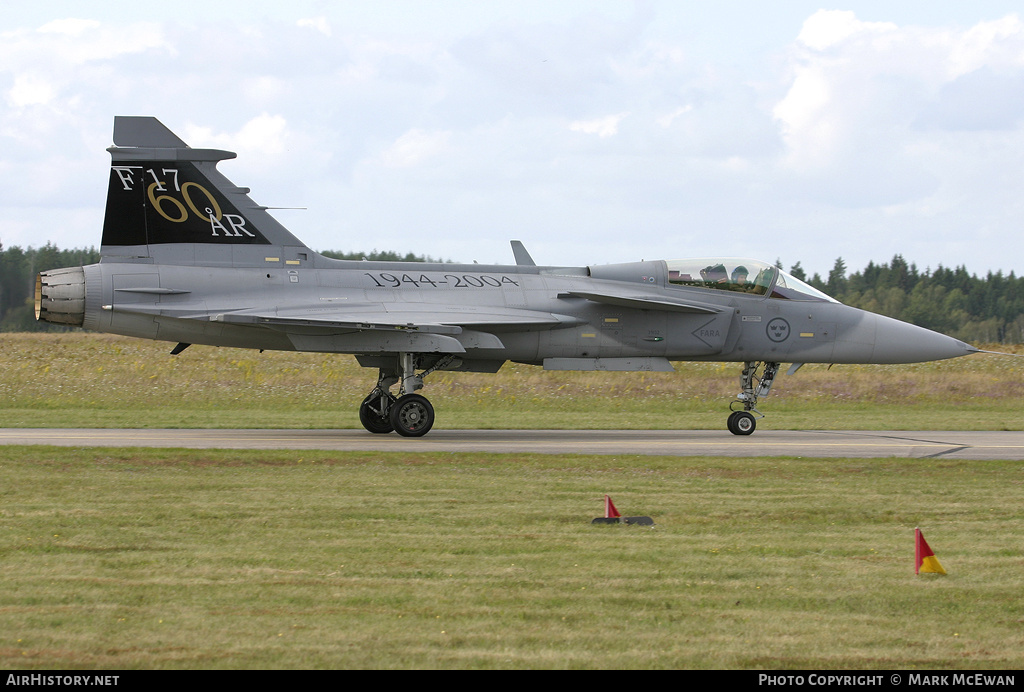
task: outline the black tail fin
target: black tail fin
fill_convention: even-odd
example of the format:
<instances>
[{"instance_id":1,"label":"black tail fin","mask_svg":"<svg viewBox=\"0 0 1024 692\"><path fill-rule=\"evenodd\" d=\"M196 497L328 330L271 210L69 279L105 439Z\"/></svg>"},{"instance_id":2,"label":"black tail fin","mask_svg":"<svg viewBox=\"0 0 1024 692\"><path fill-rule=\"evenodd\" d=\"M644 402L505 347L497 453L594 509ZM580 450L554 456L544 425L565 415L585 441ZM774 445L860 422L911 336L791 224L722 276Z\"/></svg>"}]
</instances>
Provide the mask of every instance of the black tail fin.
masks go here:
<instances>
[{"instance_id":1,"label":"black tail fin","mask_svg":"<svg viewBox=\"0 0 1024 692\"><path fill-rule=\"evenodd\" d=\"M203 245L204 250L184 253L201 263L205 251L209 249L219 265L230 255L233 263L250 264L251 258L271 250L265 246L304 249L305 245L248 197L249 189L237 187L215 169L217 162L235 157L235 153L219 150L191 148L155 118L116 116L114 127L114 147L109 148L112 160L102 241L103 255L134 256L160 254L163 246L179 245L175 255L182 256L180 245ZM212 245L233 248L226 254L207 247ZM252 246L253 253L238 252L241 246Z\"/></svg>"}]
</instances>

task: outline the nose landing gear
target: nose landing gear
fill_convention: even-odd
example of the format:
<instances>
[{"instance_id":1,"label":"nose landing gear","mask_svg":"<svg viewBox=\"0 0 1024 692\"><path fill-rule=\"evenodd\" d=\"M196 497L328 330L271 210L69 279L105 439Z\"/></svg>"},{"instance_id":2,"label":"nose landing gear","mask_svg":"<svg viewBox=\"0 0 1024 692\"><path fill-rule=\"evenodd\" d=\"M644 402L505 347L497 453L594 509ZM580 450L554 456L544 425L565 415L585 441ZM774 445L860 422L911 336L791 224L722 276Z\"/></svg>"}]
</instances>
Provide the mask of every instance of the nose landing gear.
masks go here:
<instances>
[{"instance_id":1,"label":"nose landing gear","mask_svg":"<svg viewBox=\"0 0 1024 692\"><path fill-rule=\"evenodd\" d=\"M753 361L745 363L741 375L741 392L730 406L733 411L728 418L727 423L728 430L735 435L751 435L756 428L756 418L763 418L764 414L757 410L756 405L759 397L765 396L769 393L780 366L778 362L758 362ZM743 409L736 409L736 405L741 405Z\"/></svg>"}]
</instances>

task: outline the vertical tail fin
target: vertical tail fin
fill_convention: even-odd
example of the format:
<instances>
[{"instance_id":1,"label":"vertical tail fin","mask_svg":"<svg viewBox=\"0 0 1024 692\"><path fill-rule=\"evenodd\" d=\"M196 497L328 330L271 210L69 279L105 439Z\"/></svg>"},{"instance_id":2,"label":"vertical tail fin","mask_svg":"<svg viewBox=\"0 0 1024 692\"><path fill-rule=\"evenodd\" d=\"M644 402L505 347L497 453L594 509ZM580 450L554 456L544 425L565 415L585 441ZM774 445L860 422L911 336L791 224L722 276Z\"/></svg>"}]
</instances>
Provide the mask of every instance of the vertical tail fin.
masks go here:
<instances>
[{"instance_id":1,"label":"vertical tail fin","mask_svg":"<svg viewBox=\"0 0 1024 692\"><path fill-rule=\"evenodd\" d=\"M114 125L114 146L108 149L112 158L102 242L103 255L152 257L163 254L179 260L200 263L209 258L216 264L244 265L253 263L272 250L265 245L286 248L305 248L304 244L248 197L249 189L237 187L216 170L217 162L236 157L234 153L220 150L191 148L155 118L117 116ZM182 246L203 246L190 250Z\"/></svg>"}]
</instances>

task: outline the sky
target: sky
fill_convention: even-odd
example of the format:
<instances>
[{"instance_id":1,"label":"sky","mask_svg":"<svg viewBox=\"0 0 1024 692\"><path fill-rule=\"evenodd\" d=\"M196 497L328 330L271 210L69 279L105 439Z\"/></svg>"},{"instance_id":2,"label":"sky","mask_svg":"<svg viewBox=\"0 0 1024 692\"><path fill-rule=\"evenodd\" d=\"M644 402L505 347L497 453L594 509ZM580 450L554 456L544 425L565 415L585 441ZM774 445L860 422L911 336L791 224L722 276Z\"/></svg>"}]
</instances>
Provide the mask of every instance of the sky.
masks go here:
<instances>
[{"instance_id":1,"label":"sky","mask_svg":"<svg viewBox=\"0 0 1024 692\"><path fill-rule=\"evenodd\" d=\"M591 0L276 1L37 2L0 6L0 244L74 248L100 245L114 115L154 115L192 146L233 150L238 156L218 168L260 204L279 208L276 218L315 250L393 250L467 262L513 263L508 240L522 240L538 264L570 266L685 257L753 257L826 275L840 256L851 271L901 255L920 269L963 266L975 274L1024 272L1024 24L1017 2L874 2Z\"/></svg>"}]
</instances>

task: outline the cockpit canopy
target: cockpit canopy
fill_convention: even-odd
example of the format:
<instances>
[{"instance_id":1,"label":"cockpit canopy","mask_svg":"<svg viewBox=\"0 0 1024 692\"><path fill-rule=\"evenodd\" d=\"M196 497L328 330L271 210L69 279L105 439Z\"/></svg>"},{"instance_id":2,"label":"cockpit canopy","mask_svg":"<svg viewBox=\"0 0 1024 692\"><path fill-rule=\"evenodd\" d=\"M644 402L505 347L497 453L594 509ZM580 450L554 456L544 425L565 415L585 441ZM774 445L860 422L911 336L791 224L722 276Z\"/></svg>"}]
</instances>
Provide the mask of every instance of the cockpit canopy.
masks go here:
<instances>
[{"instance_id":1,"label":"cockpit canopy","mask_svg":"<svg viewBox=\"0 0 1024 692\"><path fill-rule=\"evenodd\" d=\"M702 258L704 259L667 260L669 285L674 285L737 292L789 300L839 302L804 282L772 265L761 261L748 259Z\"/></svg>"}]
</instances>

